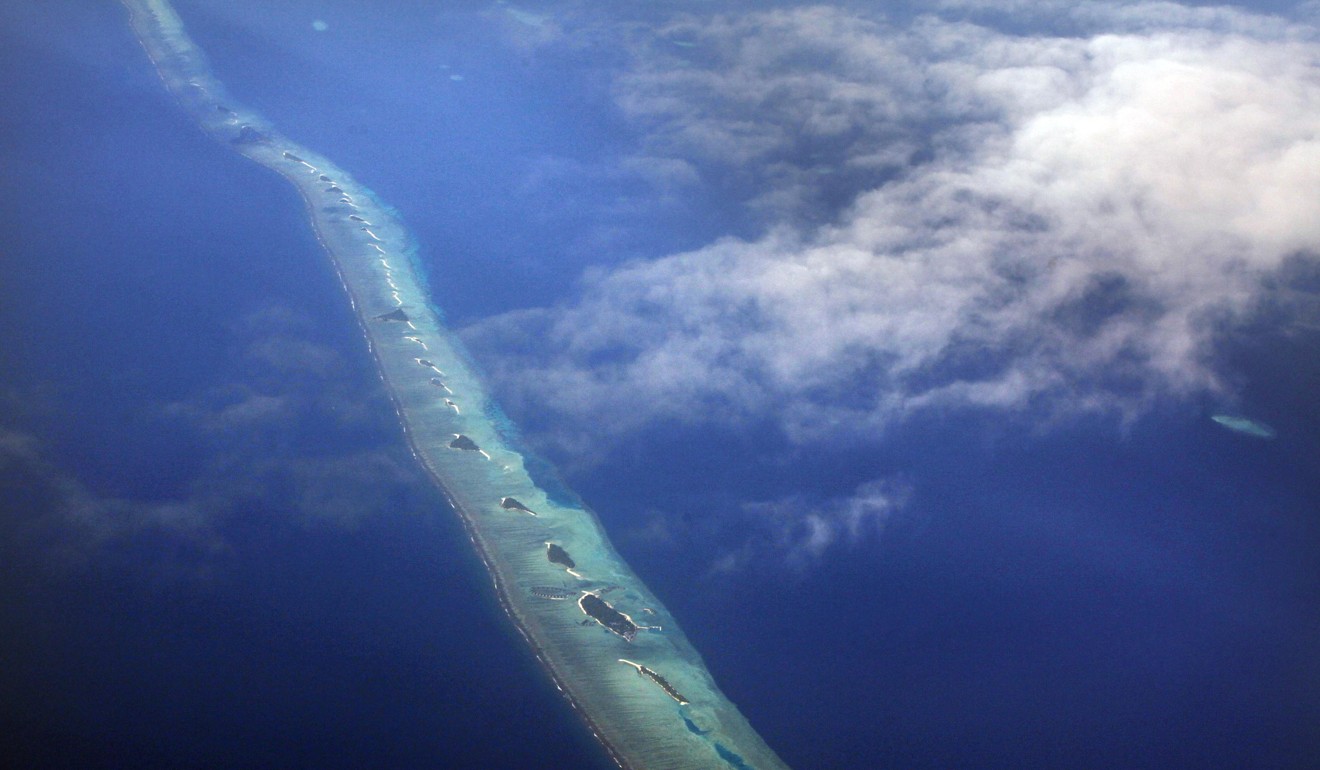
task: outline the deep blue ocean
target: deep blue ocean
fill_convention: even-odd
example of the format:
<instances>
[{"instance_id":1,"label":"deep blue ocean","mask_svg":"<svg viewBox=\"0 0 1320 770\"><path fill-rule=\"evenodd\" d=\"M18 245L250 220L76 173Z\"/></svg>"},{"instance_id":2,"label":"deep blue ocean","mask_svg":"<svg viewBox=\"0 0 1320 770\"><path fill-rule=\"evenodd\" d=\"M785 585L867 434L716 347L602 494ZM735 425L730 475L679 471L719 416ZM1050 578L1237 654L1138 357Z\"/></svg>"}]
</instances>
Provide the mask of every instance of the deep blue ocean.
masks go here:
<instances>
[{"instance_id":1,"label":"deep blue ocean","mask_svg":"<svg viewBox=\"0 0 1320 770\"><path fill-rule=\"evenodd\" d=\"M7 767L606 767L610 765L549 682L496 604L493 589L457 520L414 469L349 305L288 184L202 135L169 98L115 3L69 2L10 10L2 26L7 117L3 124L5 429L39 438L40 461L5 458L0 709ZM69 497L150 502L225 497L205 533L133 530L95 548L65 541L98 539L54 519ZM242 401L249 392L294 403L283 420L216 425L213 412ZM355 505L336 520L307 520L305 473L322 473L337 501ZM332 371L300 371L258 355L264 349L303 351L303 345L335 357ZM398 473L333 480L332 473L363 458ZM363 405L353 419L334 419L347 403ZM114 505L100 515L131 518L135 511ZM254 474L264 477L256 490L241 490Z\"/></svg>"},{"instance_id":2,"label":"deep blue ocean","mask_svg":"<svg viewBox=\"0 0 1320 770\"><path fill-rule=\"evenodd\" d=\"M352 312L290 186L201 134L169 98L116 4L63 0L11 9L0 20L0 144L3 221L0 381L4 526L0 533L0 729L20 767L610 767L508 622L457 520L414 468ZM625 558L675 614L726 693L789 765L800 768L1083 767L1313 767L1320 754L1320 435L1320 340L1260 333L1223 351L1241 380L1242 410L1280 429L1269 443L1227 432L1210 421L1213 403L1167 403L1128 427L1095 420L1038 430L1025 415L945 414L904 423L877 445L804 452L767 427L733 432L663 425L604 463L567 480L598 512ZM420 240L437 300L457 327L511 309L550 305L573 292L583 270L694 248L722 235L754 233L757 221L715 189L667 203L589 169L637 141L606 105L608 90L589 59L512 59L493 39L490 5L399 0L385 12L345 2L178 2L178 9L229 90L306 146L325 154L398 208ZM871 478L908 479L913 501L875 537L800 572L768 564L715 580L707 567L739 534L708 523L747 500L843 495ZM527 165L547 157L578 161L549 171L545 187L527 186ZM681 519L675 540L646 536L658 511ZM530 432L553 429L533 414L512 414Z\"/></svg>"}]
</instances>

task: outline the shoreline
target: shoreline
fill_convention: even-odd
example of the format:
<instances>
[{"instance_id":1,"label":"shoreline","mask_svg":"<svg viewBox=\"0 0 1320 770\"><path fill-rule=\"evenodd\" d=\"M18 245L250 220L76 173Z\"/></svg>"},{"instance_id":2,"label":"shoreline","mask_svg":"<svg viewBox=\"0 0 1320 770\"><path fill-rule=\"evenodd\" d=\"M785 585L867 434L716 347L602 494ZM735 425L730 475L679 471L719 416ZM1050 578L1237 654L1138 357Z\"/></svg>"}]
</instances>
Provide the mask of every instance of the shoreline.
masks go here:
<instances>
[{"instance_id":1,"label":"shoreline","mask_svg":"<svg viewBox=\"0 0 1320 770\"><path fill-rule=\"evenodd\" d=\"M488 576L500 607L531 652L533 657L612 761L622 770L635 770L603 735L600 728L573 696L563 676L555 668L526 627L525 623L513 604L503 578L500 574L471 514L463 507L424 454L404 413L404 406L386 374L386 367L371 331L370 320L359 308L365 306L347 278L341 259L327 241L314 210L316 204L307 194L299 180L239 151L238 154L282 177L296 188L303 203L314 236L329 260L342 289L349 299L353 314L397 418L397 422L411 455L457 516Z\"/></svg>"},{"instance_id":2,"label":"shoreline","mask_svg":"<svg viewBox=\"0 0 1320 770\"><path fill-rule=\"evenodd\" d=\"M404 415L402 403L390 383L367 317L361 309L366 307L348 279L340 259L327 241L315 213L316 202L311 199L298 179L242 151L242 146L216 141L235 154L283 179L294 187L303 203L306 217L314 237L329 261L336 278L349 301L352 314L367 345L367 349L396 416L396 421L410 453L434 487L438 489L461 524L489 579L499 606L536 662L609 758L620 770L634 770L574 696L565 678L556 669L530 633L512 603L499 571L493 566L492 559L469 514L460 505L455 496L424 456ZM181 102L137 27L136 17L139 11L127 0L121 2L130 15L130 26L167 91L177 102ZM209 138L216 139L204 125L196 127ZM180 103L180 107L187 113L187 105Z\"/></svg>"},{"instance_id":3,"label":"shoreline","mask_svg":"<svg viewBox=\"0 0 1320 770\"><path fill-rule=\"evenodd\" d=\"M342 289L349 299L355 320L367 344L368 352L376 366L376 370L397 417L397 423L412 456L458 518L490 580L500 607L531 652L532 656L611 760L622 770L637 770L624 760L623 756L603 734L600 728L573 696L565 678L556 669L528 630L512 602L508 591L471 514L465 510L423 453L405 416L403 405L387 376L385 365L371 332L370 319L358 309L365 306L347 279L340 259L325 239L313 210L315 203L306 194L298 180L239 151L239 155L277 174L295 187L303 201L313 234L329 260Z\"/></svg>"},{"instance_id":4,"label":"shoreline","mask_svg":"<svg viewBox=\"0 0 1320 770\"><path fill-rule=\"evenodd\" d=\"M622 770L636 770L604 735L600 727L573 695L566 677L559 672L525 626L525 622L512 602L508 589L478 529L473 516L463 507L424 454L404 413L403 404L389 380L386 367L371 331L370 320L359 308L366 307L354 290L336 253L326 240L314 212L315 202L309 198L298 179L241 152L237 154L282 177L296 188L303 203L314 236L329 260L342 289L349 300L355 318L397 418L397 422L411 455L457 516L488 576L500 607L531 652L532 656L611 760Z\"/></svg>"},{"instance_id":5,"label":"shoreline","mask_svg":"<svg viewBox=\"0 0 1320 770\"><path fill-rule=\"evenodd\" d=\"M287 180L303 199L305 220L339 280L412 456L458 518L489 577L499 605L540 666L612 762L622 769L704 767L737 756L737 767L785 767L722 692L674 620L614 548L597 514L564 488L576 501L567 505L532 475L531 465L542 463L517 442L517 430L486 392L477 365L443 322L443 311L436 307L415 238L398 213L331 160L282 135L268 120L244 108L210 72L205 59L166 0L120 0L131 16L131 25L168 92L207 137ZM633 655L662 669L698 701L687 713L707 728L696 734L644 697L639 700L604 664L617 659L611 644L582 634L577 626L515 592L520 581L535 580L542 568L522 550L529 526L481 517L483 501L507 510L506 501L527 500L536 510L519 503L539 532L565 540L588 565L591 581L569 567L568 574L584 583L616 583L603 590L624 589L606 606L640 630L625 608L670 618L645 640L626 639ZM435 381L413 382L419 363L455 384L442 406L433 400ZM468 437L475 452L450 453L442 435ZM395 311L407 318L408 333L397 340L386 330ZM479 453L500 470L482 469L456 457ZM395 345L400 339L432 352L423 360Z\"/></svg>"}]
</instances>

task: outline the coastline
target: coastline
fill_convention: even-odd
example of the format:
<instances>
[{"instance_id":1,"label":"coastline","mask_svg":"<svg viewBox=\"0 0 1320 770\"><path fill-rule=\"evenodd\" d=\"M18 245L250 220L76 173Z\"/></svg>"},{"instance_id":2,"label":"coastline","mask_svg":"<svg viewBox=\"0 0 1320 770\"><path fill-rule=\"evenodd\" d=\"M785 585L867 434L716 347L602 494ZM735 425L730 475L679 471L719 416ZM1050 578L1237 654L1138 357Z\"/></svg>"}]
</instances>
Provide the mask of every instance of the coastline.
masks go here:
<instances>
[{"instance_id":1,"label":"coastline","mask_svg":"<svg viewBox=\"0 0 1320 770\"><path fill-rule=\"evenodd\" d=\"M410 452L425 474L440 491L461 523L491 582L499 605L540 666L610 759L622 770L636 770L604 735L587 710L579 704L557 670L525 627L520 615L512 604L504 580L492 563L490 555L470 514L459 503L451 490L421 452L408 422L403 416L403 407L384 373L384 365L369 326L371 319L358 310L360 301L333 250L326 241L313 213L314 202L306 195L298 180L240 153L238 154L276 173L295 187L304 203L313 233L331 263L336 276L354 311L355 318L398 419L398 424Z\"/></svg>"},{"instance_id":2,"label":"coastline","mask_svg":"<svg viewBox=\"0 0 1320 770\"><path fill-rule=\"evenodd\" d=\"M446 329L416 257L416 244L395 211L329 160L287 138L227 95L165 0L121 0L132 16L132 26L170 93L210 137L277 174L297 188L316 239L329 258L347 296L413 456L456 513L492 581L498 602L551 680L609 756L621 768L706 766L721 761L739 767L785 767L720 691L670 615L615 552L597 515L583 504L561 505L529 474L525 451L510 445L515 430L486 394L468 354ZM652 656L651 663L682 679L698 704L679 703L687 711L677 720L671 702L659 705L650 689L638 692L601 663L617 660L617 640L586 636L585 630L522 596L517 587L546 570L512 538L525 536L529 518L542 531L575 540L574 552L594 559L591 581L570 571L585 587L619 583L634 608L659 608L666 622L632 645L629 655ZM414 341L425 347L432 370L443 373L431 360L440 361L469 411L446 399L443 418L434 413L433 383L413 383L417 360L410 351L393 350L383 310L402 313ZM516 494L542 512L513 523L482 517L486 506ZM439 436L477 435L482 451L450 453ZM700 734L683 727L693 718L707 727ZM401 255L406 266L397 268L386 259ZM327 207L326 192L342 197ZM414 302L404 314L405 295ZM369 243L357 233L366 229Z\"/></svg>"}]
</instances>

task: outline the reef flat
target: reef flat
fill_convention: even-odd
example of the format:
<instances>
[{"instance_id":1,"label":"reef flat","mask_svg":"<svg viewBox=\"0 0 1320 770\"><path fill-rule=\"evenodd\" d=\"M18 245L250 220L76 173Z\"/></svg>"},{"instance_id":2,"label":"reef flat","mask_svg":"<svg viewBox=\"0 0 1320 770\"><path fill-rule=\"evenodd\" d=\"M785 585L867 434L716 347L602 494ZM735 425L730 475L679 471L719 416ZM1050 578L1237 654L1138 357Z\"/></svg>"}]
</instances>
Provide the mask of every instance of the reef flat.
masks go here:
<instances>
[{"instance_id":1,"label":"reef flat","mask_svg":"<svg viewBox=\"0 0 1320 770\"><path fill-rule=\"evenodd\" d=\"M230 96L166 0L123 0L138 36L169 90L207 134L290 181L304 199L310 224L332 262L355 311L416 459L448 498L487 567L503 607L570 702L619 765L628 768L785 768L781 761L726 698L670 614L613 549L594 514L518 445L513 427L490 398L461 345L443 325L418 262L415 241L395 211L330 160L282 135L274 126ZM643 611L655 625L638 626L631 618ZM643 681L619 664L620 659L636 669ZM578 595L579 602L556 601Z\"/></svg>"}]
</instances>

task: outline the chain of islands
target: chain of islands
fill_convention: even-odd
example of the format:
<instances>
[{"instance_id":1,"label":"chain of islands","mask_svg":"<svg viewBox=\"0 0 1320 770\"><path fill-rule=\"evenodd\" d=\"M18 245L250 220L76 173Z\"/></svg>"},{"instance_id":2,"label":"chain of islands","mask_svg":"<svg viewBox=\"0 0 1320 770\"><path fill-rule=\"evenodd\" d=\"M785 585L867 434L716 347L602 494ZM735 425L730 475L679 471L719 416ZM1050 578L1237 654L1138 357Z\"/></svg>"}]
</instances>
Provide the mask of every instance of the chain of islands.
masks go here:
<instances>
[{"instance_id":1,"label":"chain of islands","mask_svg":"<svg viewBox=\"0 0 1320 770\"><path fill-rule=\"evenodd\" d=\"M330 160L284 136L265 119L231 97L167 0L123 0L135 31L169 91L208 135L291 182L304 199L312 228L329 257L352 304L415 457L458 514L489 573L503 607L565 697L618 765L625 768L787 768L723 694L671 615L614 550L595 515L518 441L515 429L491 398L464 350L433 303L413 236L393 209Z\"/></svg>"}]
</instances>

